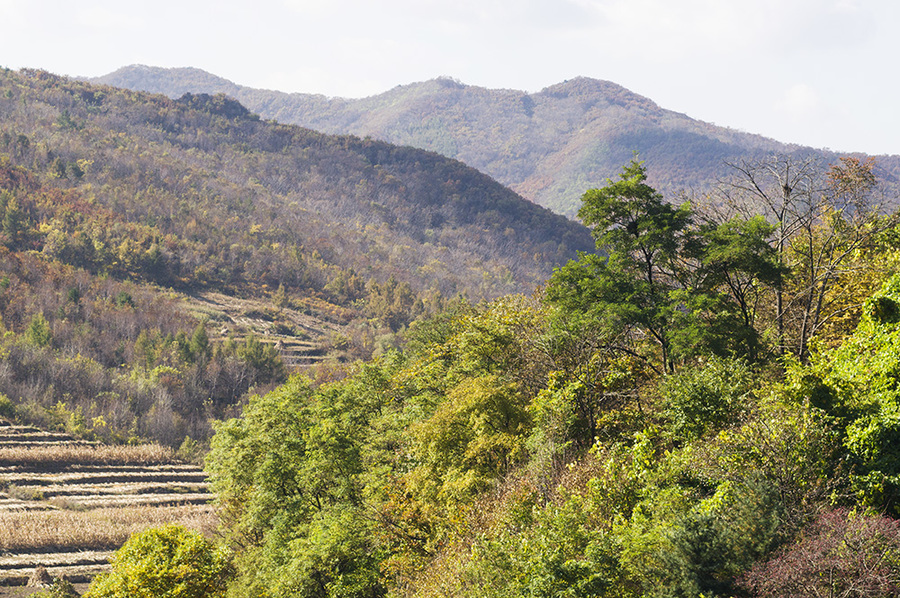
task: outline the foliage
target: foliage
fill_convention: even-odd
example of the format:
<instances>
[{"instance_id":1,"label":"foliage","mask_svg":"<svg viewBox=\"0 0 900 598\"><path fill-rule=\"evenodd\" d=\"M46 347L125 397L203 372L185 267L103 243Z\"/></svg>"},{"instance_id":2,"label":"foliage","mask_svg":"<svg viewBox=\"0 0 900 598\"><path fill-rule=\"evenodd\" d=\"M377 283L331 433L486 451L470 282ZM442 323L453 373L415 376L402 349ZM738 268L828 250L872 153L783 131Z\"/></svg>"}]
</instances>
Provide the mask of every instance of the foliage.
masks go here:
<instances>
[{"instance_id":1,"label":"foliage","mask_svg":"<svg viewBox=\"0 0 900 598\"><path fill-rule=\"evenodd\" d=\"M693 216L689 204L676 208L664 202L662 196L646 183L646 170L642 163L632 160L623 170L619 181L608 180L605 187L586 191L579 215L592 229L600 254L585 254L555 272L548 285L547 299L563 310L564 317L588 318L599 322L603 329L618 333L643 334L655 342L658 354L653 357L662 372L673 372L676 363L703 352L723 354L737 350L756 357L756 334L745 296L746 287L778 275L771 263L768 245L759 239L768 229L759 223L732 221L725 227L703 227L695 231L690 228ZM735 259L733 253L744 253L742 260Z\"/></svg>"},{"instance_id":2,"label":"foliage","mask_svg":"<svg viewBox=\"0 0 900 598\"><path fill-rule=\"evenodd\" d=\"M835 510L823 514L807 529L796 543L785 548L771 559L757 565L740 579L739 584L760 598L830 596L844 598L895 595L900 589L900 523L882 516L866 516L842 510Z\"/></svg>"},{"instance_id":3,"label":"foliage","mask_svg":"<svg viewBox=\"0 0 900 598\"><path fill-rule=\"evenodd\" d=\"M729 359L712 356L693 368L687 368L664 380L662 391L665 402L665 415L670 420L672 429L678 437L689 440L700 438L729 424L736 423L738 416L750 406L749 394L756 383L747 363L739 359Z\"/></svg>"},{"instance_id":4,"label":"foliage","mask_svg":"<svg viewBox=\"0 0 900 598\"><path fill-rule=\"evenodd\" d=\"M471 590L464 595L492 597L515 596L571 597L606 596L631 596L634 589L627 582L618 560L618 549L611 534L592 525L588 504L577 495L564 498L559 504L549 504L541 508L536 504L533 496L526 496L510 502L497 530L487 537L481 538L472 546L472 563L466 573Z\"/></svg>"},{"instance_id":5,"label":"foliage","mask_svg":"<svg viewBox=\"0 0 900 598\"><path fill-rule=\"evenodd\" d=\"M177 525L171 525L146 531L134 535L117 551L112 559L112 570L97 577L92 583L86 596L91 597L128 598L200 598L224 596L227 580L231 574L230 558L227 552L215 546L201 535Z\"/></svg>"},{"instance_id":6,"label":"foliage","mask_svg":"<svg viewBox=\"0 0 900 598\"><path fill-rule=\"evenodd\" d=\"M900 420L897 415L900 408L900 388L896 365L900 348L900 326L892 314L896 303L900 300L900 277L894 276L866 303L863 318L857 330L838 348L813 357L813 398L845 426L845 444L854 463L853 484L863 503L896 514L900 493L900 471L896 448L900 432Z\"/></svg>"},{"instance_id":7,"label":"foliage","mask_svg":"<svg viewBox=\"0 0 900 598\"><path fill-rule=\"evenodd\" d=\"M43 314L38 313L33 316L25 333L27 339L33 344L38 347L46 347L50 345L52 340L52 333L49 325Z\"/></svg>"},{"instance_id":8,"label":"foliage","mask_svg":"<svg viewBox=\"0 0 900 598\"><path fill-rule=\"evenodd\" d=\"M188 435L199 440L211 435L208 419L232 407L252 386L262 388L286 379L283 363L273 348L254 339L229 342L211 341L205 324L184 313L177 302L152 288L101 277L29 254L1 253L0 266L10 284L0 292L0 316L4 325L0 348L6 367L0 378L0 391L10 397L19 418L41 426L62 428L81 437L123 441L149 437L175 447Z\"/></svg>"},{"instance_id":9,"label":"foliage","mask_svg":"<svg viewBox=\"0 0 900 598\"><path fill-rule=\"evenodd\" d=\"M523 397L514 383L504 383L495 376L488 375L467 379L451 389L432 417L423 422L415 432L423 470L417 474L425 478L422 482L438 485L437 499L455 502L475 495L483 490L524 457L524 440L530 429L530 422Z\"/></svg>"},{"instance_id":10,"label":"foliage","mask_svg":"<svg viewBox=\"0 0 900 598\"><path fill-rule=\"evenodd\" d=\"M237 586L250 595L297 596L379 595L384 582L378 570L369 524L360 516L363 466L359 444L365 439L367 425L379 407L339 385L314 393L308 382L295 377L276 391L252 398L241 418L219 424L207 462L232 542L248 548L238 564L240 576Z\"/></svg>"}]
</instances>

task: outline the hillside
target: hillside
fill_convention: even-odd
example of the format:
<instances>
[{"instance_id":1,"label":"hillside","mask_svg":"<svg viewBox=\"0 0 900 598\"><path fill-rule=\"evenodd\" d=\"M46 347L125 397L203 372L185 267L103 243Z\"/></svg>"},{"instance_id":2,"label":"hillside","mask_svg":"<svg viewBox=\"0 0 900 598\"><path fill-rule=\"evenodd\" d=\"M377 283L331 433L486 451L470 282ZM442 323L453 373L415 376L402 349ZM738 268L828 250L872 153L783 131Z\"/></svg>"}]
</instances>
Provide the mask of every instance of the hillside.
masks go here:
<instances>
[{"instance_id":1,"label":"hillside","mask_svg":"<svg viewBox=\"0 0 900 598\"><path fill-rule=\"evenodd\" d=\"M684 190L703 190L730 173L724 162L775 154L816 155L831 163L836 159L835 153L782 143L767 138L710 124L661 108L652 101L610 82L578 77L531 94L514 90L495 90L465 85L447 78L400 86L378 95L361 99L328 98L318 95L277 92L244 87L195 68L166 69L132 65L95 80L105 84L160 93L176 98L187 92L226 93L260 115L330 133L348 133L431 150L460 160L486 173L526 197L557 212L572 215L578 210L580 194L614 176L635 150L653 166L650 182L668 194ZM900 181L900 156L879 157L880 178L888 184Z\"/></svg>"},{"instance_id":2,"label":"hillside","mask_svg":"<svg viewBox=\"0 0 900 598\"><path fill-rule=\"evenodd\" d=\"M785 235L758 216L705 219L688 204L675 207L648 185L640 162L627 164L619 180L585 194L584 216L607 255L585 254L554 273L541 296L513 296L449 311L412 326L413 337L403 350L355 365L344 379L320 385L295 377L271 393L253 397L239 416L217 425L206 464L221 513L223 543L234 550L235 577L228 584L229 597L506 598L512 596L568 598L896 596L900 581L900 443L898 364L900 352L900 219L882 214L872 163L846 159L828 173L832 192L784 196L809 229L787 221Z\"/></svg>"},{"instance_id":3,"label":"hillside","mask_svg":"<svg viewBox=\"0 0 900 598\"><path fill-rule=\"evenodd\" d=\"M463 299L477 301L513 291L531 292L559 265L592 243L587 229L519 197L481 173L437 154L359 138L327 136L294 126L265 122L225 96L187 96L177 100L68 80L42 71L0 72L0 372L0 411L21 422L64 431L82 438L121 442L150 438L171 446L210 438L210 420L232 415L249 393L268 391L296 370L327 378L344 363L391 349L410 322Z\"/></svg>"},{"instance_id":4,"label":"hillside","mask_svg":"<svg viewBox=\"0 0 900 598\"><path fill-rule=\"evenodd\" d=\"M361 285L394 277L419 292L466 293L474 299L534 288L557 266L592 244L586 230L526 201L479 172L436 154L365 139L328 136L297 127L261 121L235 101L199 95L175 101L67 80L43 72L5 73L0 76L0 152L8 153L11 165L29 166L61 190L80 189L87 204L137 228L130 236L146 250L156 245L152 278L160 283L229 286L245 280L263 285L320 290L331 283L333 289L354 275L361 278ZM108 264L115 261L83 254L82 260Z\"/></svg>"}]
</instances>

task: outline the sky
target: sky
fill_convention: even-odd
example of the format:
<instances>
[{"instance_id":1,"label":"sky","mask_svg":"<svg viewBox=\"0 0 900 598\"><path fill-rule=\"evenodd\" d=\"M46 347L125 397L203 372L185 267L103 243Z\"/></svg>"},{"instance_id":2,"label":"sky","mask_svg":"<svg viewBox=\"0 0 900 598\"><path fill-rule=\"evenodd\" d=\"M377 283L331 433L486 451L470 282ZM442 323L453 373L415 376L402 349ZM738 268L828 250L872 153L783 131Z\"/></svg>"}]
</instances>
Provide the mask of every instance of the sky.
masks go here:
<instances>
[{"instance_id":1,"label":"sky","mask_svg":"<svg viewBox=\"0 0 900 598\"><path fill-rule=\"evenodd\" d=\"M396 86L446 76L474 86L535 91L578 76L609 80L693 118L787 142L844 152L900 155L900 68L900 3L895 0L253 0L178 0L0 0L0 67L37 68L72 76L100 76L132 63L164 67L196 67L249 87L346 97L366 97Z\"/></svg>"}]
</instances>

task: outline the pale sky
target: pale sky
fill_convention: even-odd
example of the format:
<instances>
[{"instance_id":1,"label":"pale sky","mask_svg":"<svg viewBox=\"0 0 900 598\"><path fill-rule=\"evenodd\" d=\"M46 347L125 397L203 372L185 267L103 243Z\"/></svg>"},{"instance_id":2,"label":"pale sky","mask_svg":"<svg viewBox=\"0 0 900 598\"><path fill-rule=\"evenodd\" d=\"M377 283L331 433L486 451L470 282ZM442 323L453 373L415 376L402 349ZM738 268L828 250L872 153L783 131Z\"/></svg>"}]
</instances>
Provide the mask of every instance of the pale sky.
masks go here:
<instances>
[{"instance_id":1,"label":"pale sky","mask_svg":"<svg viewBox=\"0 0 900 598\"><path fill-rule=\"evenodd\" d=\"M579 75L612 81L655 101L658 105L702 120L785 141L838 151L900 154L900 32L900 1L888 0L259 0L252 1L0 0L0 66L39 68L63 75L99 76L131 63L168 67L195 66L245 86L346 97L367 97L399 85L445 76L482 87L534 91Z\"/></svg>"}]
</instances>

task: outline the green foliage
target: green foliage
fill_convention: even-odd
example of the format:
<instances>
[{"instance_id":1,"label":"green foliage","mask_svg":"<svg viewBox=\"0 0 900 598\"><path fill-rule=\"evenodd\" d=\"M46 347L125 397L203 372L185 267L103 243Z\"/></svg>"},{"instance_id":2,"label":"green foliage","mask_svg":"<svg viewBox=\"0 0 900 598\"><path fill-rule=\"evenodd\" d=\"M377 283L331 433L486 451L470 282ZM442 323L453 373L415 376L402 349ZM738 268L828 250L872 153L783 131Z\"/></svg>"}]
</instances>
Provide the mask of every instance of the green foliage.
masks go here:
<instances>
[{"instance_id":1,"label":"green foliage","mask_svg":"<svg viewBox=\"0 0 900 598\"><path fill-rule=\"evenodd\" d=\"M422 423L415 431L419 456L424 468L415 474L419 484L436 485L436 500L451 502L464 501L483 491L524 457L524 443L530 430L530 422L524 398L515 384L503 382L495 376L488 375L466 379L447 393L447 397L438 407L434 415Z\"/></svg>"},{"instance_id":2,"label":"green foliage","mask_svg":"<svg viewBox=\"0 0 900 598\"><path fill-rule=\"evenodd\" d=\"M549 504L542 508L536 505L533 495L507 505L501 527L492 536L480 540L472 546L471 562L463 576L470 590L463 595L488 597L527 596L552 598L601 597L623 597L636 595L626 580L618 559L618 546L608 530L600 529L591 522L590 504L577 495L567 497L559 504Z\"/></svg>"},{"instance_id":3,"label":"green foliage","mask_svg":"<svg viewBox=\"0 0 900 598\"><path fill-rule=\"evenodd\" d=\"M334 384L313 392L308 381L294 377L276 391L252 398L241 418L219 423L206 462L232 542L249 547L238 563L240 595L305 596L380 596L384 581L377 568L380 560L367 517L361 509L363 465L362 444L380 407L375 381L380 375L368 369L353 383Z\"/></svg>"},{"instance_id":4,"label":"green foliage","mask_svg":"<svg viewBox=\"0 0 900 598\"><path fill-rule=\"evenodd\" d=\"M39 312L33 315L27 328L25 334L29 342L38 347L49 347L52 341L52 332L48 322L42 313Z\"/></svg>"},{"instance_id":5,"label":"green foliage","mask_svg":"<svg viewBox=\"0 0 900 598\"><path fill-rule=\"evenodd\" d=\"M900 394L900 376L896 365L900 357L900 326L890 315L890 306L900 299L900 277L895 276L886 282L882 290L867 302L862 320L856 332L838 348L812 357L812 372L818 382L815 395L820 403L846 427L845 444L855 463L852 481L857 494L865 504L896 514L900 497Z\"/></svg>"},{"instance_id":6,"label":"green foliage","mask_svg":"<svg viewBox=\"0 0 900 598\"><path fill-rule=\"evenodd\" d=\"M5 394L0 393L0 416L8 420L12 420L15 419L16 411L15 405L13 403Z\"/></svg>"},{"instance_id":7,"label":"green foliage","mask_svg":"<svg viewBox=\"0 0 900 598\"><path fill-rule=\"evenodd\" d=\"M170 525L162 528L149 530L133 535L112 557L112 570L97 577L85 596L92 598L211 598L225 596L226 583L231 574L230 558L228 552L216 547L202 536L176 525Z\"/></svg>"},{"instance_id":8,"label":"green foliage","mask_svg":"<svg viewBox=\"0 0 900 598\"><path fill-rule=\"evenodd\" d=\"M750 406L750 393L755 385L755 379L746 361L739 359L730 359L712 356L692 368L686 368L662 381L662 388L665 404L665 414L677 438L694 440L716 431L729 424L736 423L740 414Z\"/></svg>"},{"instance_id":9,"label":"green foliage","mask_svg":"<svg viewBox=\"0 0 900 598\"><path fill-rule=\"evenodd\" d=\"M647 356L659 362L661 372L672 372L677 362L702 353L726 354L737 351L752 357L757 355L756 336L747 296L752 285L777 276L771 265L771 250L763 238L772 229L756 219L748 223L733 221L719 228L701 227L698 231L691 228L693 213L688 204L675 208L648 184L644 165L633 159L623 170L619 181L608 180L606 187L586 191L579 215L592 230L600 254L586 254L555 272L548 285L547 300L563 309L563 317L597 321L600 328L616 337L639 329L655 342L658 354Z\"/></svg>"},{"instance_id":10,"label":"green foliage","mask_svg":"<svg viewBox=\"0 0 900 598\"><path fill-rule=\"evenodd\" d=\"M767 553L779 539L778 534L781 521L780 503L775 488L765 480L752 477L740 485L721 484L714 495L699 504L692 512L676 523L671 535L674 552L659 555L661 562L674 573L670 589L660 595L732 595L734 579L755 561Z\"/></svg>"},{"instance_id":11,"label":"green foliage","mask_svg":"<svg viewBox=\"0 0 900 598\"><path fill-rule=\"evenodd\" d=\"M324 512L312 520L306 535L292 541L290 547L290 564L282 570L274 582L270 594L274 596L291 596L315 598L322 596L341 598L379 598L387 594L378 566L383 556L373 542L373 527L359 510L348 510Z\"/></svg>"},{"instance_id":12,"label":"green foliage","mask_svg":"<svg viewBox=\"0 0 900 598\"><path fill-rule=\"evenodd\" d=\"M243 344L237 351L237 355L249 365L255 369L258 374L258 379L260 383L283 382L287 377L286 369L277 350L270 344L260 342L252 333L245 340ZM195 332L195 336L192 340L192 347L196 346L198 350L202 350L204 332L198 339Z\"/></svg>"}]
</instances>

